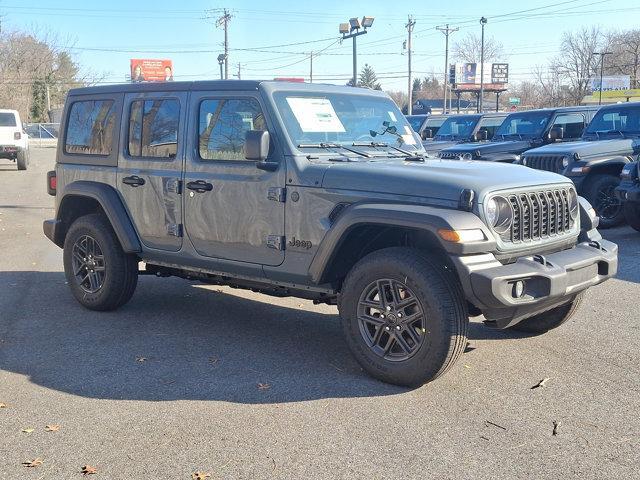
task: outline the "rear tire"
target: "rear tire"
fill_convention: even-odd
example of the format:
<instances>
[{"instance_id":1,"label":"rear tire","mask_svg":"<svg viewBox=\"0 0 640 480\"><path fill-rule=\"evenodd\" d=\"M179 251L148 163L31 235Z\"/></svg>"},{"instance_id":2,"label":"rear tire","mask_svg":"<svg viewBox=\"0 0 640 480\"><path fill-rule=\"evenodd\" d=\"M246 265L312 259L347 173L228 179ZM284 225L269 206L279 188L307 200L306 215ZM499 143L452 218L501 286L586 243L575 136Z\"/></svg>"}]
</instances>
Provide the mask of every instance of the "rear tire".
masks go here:
<instances>
[{"instance_id":1,"label":"rear tire","mask_svg":"<svg viewBox=\"0 0 640 480\"><path fill-rule=\"evenodd\" d=\"M114 310L128 302L132 296L137 285L138 273L138 258L134 255L124 253L118 240L109 222L101 214L90 214L79 218L71 225L65 239L63 257L66 279L76 300L85 307L92 310L103 311Z\"/></svg>"},{"instance_id":2,"label":"rear tire","mask_svg":"<svg viewBox=\"0 0 640 480\"><path fill-rule=\"evenodd\" d=\"M16 161L18 170L26 170L28 166L29 160L29 155L28 150L19 150L17 153Z\"/></svg>"},{"instance_id":3,"label":"rear tire","mask_svg":"<svg viewBox=\"0 0 640 480\"><path fill-rule=\"evenodd\" d=\"M631 227L640 232L640 203L634 202L625 202L623 207L624 211L625 218L627 222Z\"/></svg>"},{"instance_id":4,"label":"rear tire","mask_svg":"<svg viewBox=\"0 0 640 480\"><path fill-rule=\"evenodd\" d=\"M579 307L583 298L583 293L579 293L573 300L563 305L554 308L550 310L524 320L509 328L510 329L523 332L535 334L541 334L558 327L568 321Z\"/></svg>"},{"instance_id":5,"label":"rear tire","mask_svg":"<svg viewBox=\"0 0 640 480\"><path fill-rule=\"evenodd\" d=\"M617 226L624 222L624 214L621 201L616 196L614 191L620 182L620 177L608 174L596 175L590 182L585 190L585 195L588 201L589 201L600 218L599 227L605 229Z\"/></svg>"},{"instance_id":6,"label":"rear tire","mask_svg":"<svg viewBox=\"0 0 640 480\"><path fill-rule=\"evenodd\" d=\"M410 387L418 386L435 379L447 371L462 354L467 343L468 315L465 298L456 275L435 258L417 250L393 247L373 252L362 259L353 267L344 281L338 304L347 343L351 351L364 370L374 377L385 382Z\"/></svg>"}]
</instances>

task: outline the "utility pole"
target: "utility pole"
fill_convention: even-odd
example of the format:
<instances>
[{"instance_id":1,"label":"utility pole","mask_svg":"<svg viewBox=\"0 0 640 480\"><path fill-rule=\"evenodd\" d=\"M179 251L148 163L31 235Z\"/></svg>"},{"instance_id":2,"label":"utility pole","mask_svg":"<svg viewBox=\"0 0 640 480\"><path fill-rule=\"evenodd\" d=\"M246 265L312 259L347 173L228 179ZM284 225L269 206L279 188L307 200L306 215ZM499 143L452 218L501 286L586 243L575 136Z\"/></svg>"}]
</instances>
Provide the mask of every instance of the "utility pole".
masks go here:
<instances>
[{"instance_id":1,"label":"utility pole","mask_svg":"<svg viewBox=\"0 0 640 480\"><path fill-rule=\"evenodd\" d=\"M238 70L236 75L234 75L239 81L241 78L241 63L238 63L237 66Z\"/></svg>"},{"instance_id":2,"label":"utility pole","mask_svg":"<svg viewBox=\"0 0 640 480\"><path fill-rule=\"evenodd\" d=\"M605 51L603 52L594 52L594 55L599 55L600 57L600 81L599 96L599 100L598 104L601 105L602 98L603 82L603 74L604 60L606 55L610 55L614 53L612 52Z\"/></svg>"},{"instance_id":3,"label":"utility pole","mask_svg":"<svg viewBox=\"0 0 640 480\"><path fill-rule=\"evenodd\" d=\"M416 22L415 22L410 14L408 17L408 22L405 27L407 28L408 34L407 46L408 60L408 105L407 112L410 116L412 113L412 105L413 101L412 96L412 63L411 65L412 57L411 59L412 51L412 33Z\"/></svg>"},{"instance_id":4,"label":"utility pole","mask_svg":"<svg viewBox=\"0 0 640 480\"><path fill-rule=\"evenodd\" d=\"M310 83L313 83L313 52L314 51L310 52Z\"/></svg>"},{"instance_id":5,"label":"utility pole","mask_svg":"<svg viewBox=\"0 0 640 480\"><path fill-rule=\"evenodd\" d=\"M483 111L484 85L484 28L488 20L484 17L481 17L480 22L482 31L481 36L481 49L480 82L480 90L478 100L477 112L480 113Z\"/></svg>"},{"instance_id":6,"label":"utility pole","mask_svg":"<svg viewBox=\"0 0 640 480\"><path fill-rule=\"evenodd\" d=\"M460 29L458 27L454 28L450 28L448 23L445 27L436 26L436 30L441 31L445 36L445 59L444 82L443 109L443 113L446 113L447 107L448 83L449 67L448 63L449 43L449 35L454 32L458 31Z\"/></svg>"},{"instance_id":7,"label":"utility pole","mask_svg":"<svg viewBox=\"0 0 640 480\"><path fill-rule=\"evenodd\" d=\"M228 79L228 52L229 48L228 39L228 25L232 17L232 16L225 7L223 11L223 15L218 18L216 22L216 27L223 27L224 31L224 80Z\"/></svg>"}]
</instances>

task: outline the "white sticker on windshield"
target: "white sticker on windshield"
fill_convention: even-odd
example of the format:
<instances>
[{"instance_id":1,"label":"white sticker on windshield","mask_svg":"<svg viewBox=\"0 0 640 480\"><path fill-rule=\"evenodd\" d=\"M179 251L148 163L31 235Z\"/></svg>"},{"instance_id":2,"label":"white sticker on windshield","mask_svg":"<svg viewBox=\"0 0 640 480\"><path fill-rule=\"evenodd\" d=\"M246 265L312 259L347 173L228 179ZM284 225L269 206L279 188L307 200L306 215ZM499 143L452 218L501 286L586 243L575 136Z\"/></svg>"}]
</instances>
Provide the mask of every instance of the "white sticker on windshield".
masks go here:
<instances>
[{"instance_id":1,"label":"white sticker on windshield","mask_svg":"<svg viewBox=\"0 0 640 480\"><path fill-rule=\"evenodd\" d=\"M401 136L403 140L403 144L410 145L414 145L417 143L416 142L412 134L409 134L405 135L401 135Z\"/></svg>"},{"instance_id":2,"label":"white sticker on windshield","mask_svg":"<svg viewBox=\"0 0 640 480\"><path fill-rule=\"evenodd\" d=\"M392 122L397 122L397 119L394 113L395 112L389 111L388 110L388 114Z\"/></svg>"},{"instance_id":3,"label":"white sticker on windshield","mask_svg":"<svg viewBox=\"0 0 640 480\"><path fill-rule=\"evenodd\" d=\"M303 132L307 133L320 132L342 133L346 130L337 115L329 99L321 98L295 98L287 97L287 101Z\"/></svg>"}]
</instances>

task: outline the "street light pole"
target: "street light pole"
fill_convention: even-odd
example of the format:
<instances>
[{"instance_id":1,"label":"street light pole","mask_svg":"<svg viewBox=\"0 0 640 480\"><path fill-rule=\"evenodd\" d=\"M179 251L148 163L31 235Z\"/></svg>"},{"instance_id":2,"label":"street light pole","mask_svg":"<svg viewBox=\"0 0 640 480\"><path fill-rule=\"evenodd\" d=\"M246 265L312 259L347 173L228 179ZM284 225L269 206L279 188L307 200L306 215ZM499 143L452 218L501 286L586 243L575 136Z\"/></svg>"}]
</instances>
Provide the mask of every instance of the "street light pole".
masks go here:
<instances>
[{"instance_id":1,"label":"street light pole","mask_svg":"<svg viewBox=\"0 0 640 480\"><path fill-rule=\"evenodd\" d=\"M484 17L481 17L480 22L482 31L481 34L481 43L480 76L480 90L479 94L477 112L481 113L483 109L484 83L484 28L488 20Z\"/></svg>"},{"instance_id":2,"label":"street light pole","mask_svg":"<svg viewBox=\"0 0 640 480\"><path fill-rule=\"evenodd\" d=\"M598 105L601 105L602 98L603 82L603 75L604 59L606 55L609 55L614 53L612 52L605 51L603 52L594 52L594 55L599 55L601 59L600 62L600 77L599 96L599 100Z\"/></svg>"},{"instance_id":3,"label":"street light pole","mask_svg":"<svg viewBox=\"0 0 640 480\"><path fill-rule=\"evenodd\" d=\"M449 24L446 24L446 27L437 26L436 29L442 32L445 36L445 63L444 80L443 109L443 113L446 113L447 109L448 78L449 74L448 56L449 50L449 34L458 31L459 29L458 27L454 28L449 28Z\"/></svg>"},{"instance_id":4,"label":"street light pole","mask_svg":"<svg viewBox=\"0 0 640 480\"><path fill-rule=\"evenodd\" d=\"M367 28L371 27L375 17L370 17L364 16L361 21L357 18L351 18L348 23L341 23L339 26L339 32L342 33L342 40L349 39L349 38L353 39L353 57L352 61L353 63L352 86L357 87L357 49L356 40L357 36L362 35L367 33ZM359 29L363 27L363 31Z\"/></svg>"}]
</instances>

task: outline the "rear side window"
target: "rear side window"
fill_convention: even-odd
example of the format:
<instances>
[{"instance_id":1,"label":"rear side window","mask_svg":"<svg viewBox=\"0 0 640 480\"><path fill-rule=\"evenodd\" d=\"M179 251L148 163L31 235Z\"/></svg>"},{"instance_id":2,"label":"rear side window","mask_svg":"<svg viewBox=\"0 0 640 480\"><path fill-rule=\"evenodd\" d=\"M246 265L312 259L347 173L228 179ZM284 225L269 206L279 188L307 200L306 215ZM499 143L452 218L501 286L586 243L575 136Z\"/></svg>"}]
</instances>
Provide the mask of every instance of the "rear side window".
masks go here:
<instances>
[{"instance_id":1,"label":"rear side window","mask_svg":"<svg viewBox=\"0 0 640 480\"><path fill-rule=\"evenodd\" d=\"M17 125L16 119L14 113L6 112L0 112L0 127L16 127Z\"/></svg>"},{"instance_id":2,"label":"rear side window","mask_svg":"<svg viewBox=\"0 0 640 480\"><path fill-rule=\"evenodd\" d=\"M199 120L199 149L200 157L204 160L245 160L244 147L246 132L250 130L267 130L263 113L258 102L250 97L244 99L212 99L202 101L200 105Z\"/></svg>"},{"instance_id":3,"label":"rear side window","mask_svg":"<svg viewBox=\"0 0 640 480\"><path fill-rule=\"evenodd\" d=\"M94 100L90 101L79 101L72 104L69 115L67 124L65 148L65 153L91 155L110 155L112 150L112 141L115 128L116 117L113 100Z\"/></svg>"},{"instance_id":4,"label":"rear side window","mask_svg":"<svg viewBox=\"0 0 640 480\"><path fill-rule=\"evenodd\" d=\"M158 99L154 100L141 100L132 102L130 111L128 148L130 156L137 157L166 158L175 158L177 151L177 141L180 110L179 100L174 99Z\"/></svg>"}]
</instances>

